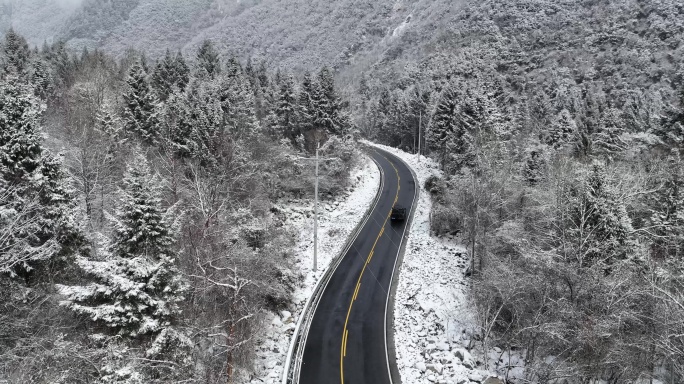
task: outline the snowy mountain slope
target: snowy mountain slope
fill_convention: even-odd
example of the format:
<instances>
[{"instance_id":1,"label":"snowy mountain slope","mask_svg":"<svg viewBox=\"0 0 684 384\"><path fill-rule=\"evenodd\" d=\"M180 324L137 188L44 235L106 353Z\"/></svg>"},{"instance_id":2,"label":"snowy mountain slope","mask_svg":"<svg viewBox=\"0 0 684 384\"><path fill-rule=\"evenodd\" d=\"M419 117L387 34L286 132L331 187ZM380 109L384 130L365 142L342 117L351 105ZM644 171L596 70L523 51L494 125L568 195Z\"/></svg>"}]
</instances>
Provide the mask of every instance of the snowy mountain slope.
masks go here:
<instances>
[{"instance_id":1,"label":"snowy mountain slope","mask_svg":"<svg viewBox=\"0 0 684 384\"><path fill-rule=\"evenodd\" d=\"M356 1L254 0L250 1L198 0L171 1L159 0L86 0L75 9L62 5L66 0L1 0L14 7L5 6L0 30L6 30L11 26L27 37L31 44L40 45L45 40L65 39L73 47L103 48L110 53L121 55L130 47L144 49L153 57L162 54L166 48L193 51L205 38L214 40L223 53L266 60L285 68L302 69L314 69L326 64L338 65L361 64L366 67L383 60L390 60L413 45L420 45L429 40L455 13L462 1L403 1Z\"/></svg>"},{"instance_id":2,"label":"snowy mountain slope","mask_svg":"<svg viewBox=\"0 0 684 384\"><path fill-rule=\"evenodd\" d=\"M50 42L57 39L63 26L68 22L69 17L75 13L77 8L73 6L78 4L62 0L0 0L0 34L2 34L11 27L14 28L27 38L31 44L38 46L42 45L44 41Z\"/></svg>"}]
</instances>

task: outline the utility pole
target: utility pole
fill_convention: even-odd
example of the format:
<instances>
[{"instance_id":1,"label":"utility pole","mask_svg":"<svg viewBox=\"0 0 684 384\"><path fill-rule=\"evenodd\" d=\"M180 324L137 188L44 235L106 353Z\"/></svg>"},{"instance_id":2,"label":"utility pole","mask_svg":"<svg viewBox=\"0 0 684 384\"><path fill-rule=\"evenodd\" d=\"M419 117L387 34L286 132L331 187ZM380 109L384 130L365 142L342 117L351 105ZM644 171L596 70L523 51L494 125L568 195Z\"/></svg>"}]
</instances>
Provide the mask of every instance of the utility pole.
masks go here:
<instances>
[{"instance_id":1,"label":"utility pole","mask_svg":"<svg viewBox=\"0 0 684 384\"><path fill-rule=\"evenodd\" d=\"M318 203L319 171L319 156L320 142L317 143L316 152L315 177L315 196L314 219L314 246L313 269L314 273L317 269L317 264L318 242Z\"/></svg>"},{"instance_id":2,"label":"utility pole","mask_svg":"<svg viewBox=\"0 0 684 384\"><path fill-rule=\"evenodd\" d=\"M421 148L421 144L422 124L422 111L420 111L419 114L419 124L418 131L419 129L418 138L418 162L420 162Z\"/></svg>"},{"instance_id":3,"label":"utility pole","mask_svg":"<svg viewBox=\"0 0 684 384\"><path fill-rule=\"evenodd\" d=\"M319 164L320 160L326 161L331 160L338 159L325 157L321 159L319 155L320 146L320 142L317 144L315 158L303 157L297 157L303 160L311 160L315 161L315 186L314 219L314 248L313 267L313 271L317 271L318 245L318 208L319 192L318 194L319 186Z\"/></svg>"}]
</instances>

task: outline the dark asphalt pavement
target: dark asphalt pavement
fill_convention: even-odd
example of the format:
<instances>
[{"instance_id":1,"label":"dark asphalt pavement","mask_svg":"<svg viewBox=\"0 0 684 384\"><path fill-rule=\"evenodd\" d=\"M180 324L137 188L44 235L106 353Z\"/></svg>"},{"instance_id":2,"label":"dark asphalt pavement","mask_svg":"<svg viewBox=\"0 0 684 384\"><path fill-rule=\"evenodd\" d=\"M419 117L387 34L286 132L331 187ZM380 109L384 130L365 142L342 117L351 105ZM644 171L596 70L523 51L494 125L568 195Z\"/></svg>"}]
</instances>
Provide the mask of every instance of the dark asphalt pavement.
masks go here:
<instances>
[{"instance_id":1,"label":"dark asphalt pavement","mask_svg":"<svg viewBox=\"0 0 684 384\"><path fill-rule=\"evenodd\" d=\"M325 289L315 312L306 341L299 384L390 384L387 358L385 334L385 311L392 275L405 227L408 223L408 214L414 202L415 192L415 182L409 168L390 153L372 148L367 151L377 162L384 172L384 186L379 200L369 219L342 260ZM389 215L396 199L397 204L407 208L407 221L390 222Z\"/></svg>"}]
</instances>

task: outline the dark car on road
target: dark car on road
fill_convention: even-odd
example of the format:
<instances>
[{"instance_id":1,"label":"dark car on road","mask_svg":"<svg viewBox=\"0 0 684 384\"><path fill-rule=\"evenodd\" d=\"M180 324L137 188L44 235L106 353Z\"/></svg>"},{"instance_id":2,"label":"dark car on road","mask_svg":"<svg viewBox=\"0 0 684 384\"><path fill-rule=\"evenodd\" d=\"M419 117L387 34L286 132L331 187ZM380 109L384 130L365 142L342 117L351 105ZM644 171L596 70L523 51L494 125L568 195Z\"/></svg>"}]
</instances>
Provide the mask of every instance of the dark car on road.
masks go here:
<instances>
[{"instance_id":1,"label":"dark car on road","mask_svg":"<svg viewBox=\"0 0 684 384\"><path fill-rule=\"evenodd\" d=\"M390 217L391 221L404 221L406 218L406 208L404 208L398 205L397 205L392 208L392 209Z\"/></svg>"}]
</instances>

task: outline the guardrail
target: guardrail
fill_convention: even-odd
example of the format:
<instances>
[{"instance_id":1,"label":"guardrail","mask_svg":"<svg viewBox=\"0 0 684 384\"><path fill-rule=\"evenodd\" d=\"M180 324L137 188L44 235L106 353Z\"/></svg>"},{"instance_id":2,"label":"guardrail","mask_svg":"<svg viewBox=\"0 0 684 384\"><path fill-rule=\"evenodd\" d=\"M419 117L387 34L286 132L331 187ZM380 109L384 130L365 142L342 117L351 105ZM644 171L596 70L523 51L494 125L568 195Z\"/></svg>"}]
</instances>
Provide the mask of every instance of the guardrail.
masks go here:
<instances>
[{"instance_id":1,"label":"guardrail","mask_svg":"<svg viewBox=\"0 0 684 384\"><path fill-rule=\"evenodd\" d=\"M364 214L364 219L358 223L348 238L344 247L338 255L332 260L330 265L316 285L312 294L307 301L298 320L294 330L285 363L281 383L284 384L296 384L298 383L303 355L309 328L319 301L332 276L341 262L344 256L349 250L356 239L358 235L369 219L379 200L384 186L384 172L382 168L371 156L369 156L377 166L381 174L380 183L374 199Z\"/></svg>"}]
</instances>

